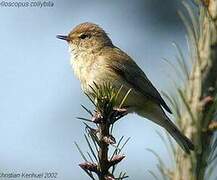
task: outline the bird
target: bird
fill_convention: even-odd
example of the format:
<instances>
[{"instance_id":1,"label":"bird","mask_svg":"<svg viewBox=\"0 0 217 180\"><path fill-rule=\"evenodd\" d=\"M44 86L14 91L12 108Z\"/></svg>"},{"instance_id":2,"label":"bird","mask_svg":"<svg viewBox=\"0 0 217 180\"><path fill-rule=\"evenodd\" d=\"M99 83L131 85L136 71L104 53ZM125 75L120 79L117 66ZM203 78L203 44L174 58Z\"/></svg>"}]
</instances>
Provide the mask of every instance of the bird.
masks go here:
<instances>
[{"instance_id":1,"label":"bird","mask_svg":"<svg viewBox=\"0 0 217 180\"><path fill-rule=\"evenodd\" d=\"M92 90L90 87L94 84L101 85L104 83L111 83L115 90L119 90L122 86L122 96L131 90L124 104L127 108L128 113L135 113L147 119L148 119L162 127L171 135L184 151L189 154L194 149L194 145L190 139L186 137L170 119L165 112L172 114L170 109L160 94L142 70L130 56L119 48L115 46L106 32L97 24L89 22L84 22L74 27L68 35L57 35L56 38L67 41L69 46L70 62L75 75L80 81L82 90L87 94L91 94Z\"/></svg>"}]
</instances>

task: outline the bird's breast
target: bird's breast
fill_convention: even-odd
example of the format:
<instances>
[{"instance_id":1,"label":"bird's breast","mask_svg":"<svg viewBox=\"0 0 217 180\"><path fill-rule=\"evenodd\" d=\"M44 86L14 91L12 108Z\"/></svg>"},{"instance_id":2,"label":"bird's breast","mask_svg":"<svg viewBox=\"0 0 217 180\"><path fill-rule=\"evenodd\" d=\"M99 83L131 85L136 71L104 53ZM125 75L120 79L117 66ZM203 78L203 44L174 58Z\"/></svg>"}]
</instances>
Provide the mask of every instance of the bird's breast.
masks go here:
<instances>
[{"instance_id":1,"label":"bird's breast","mask_svg":"<svg viewBox=\"0 0 217 180\"><path fill-rule=\"evenodd\" d=\"M79 55L77 54L71 56L70 62L74 72L75 76L80 80L82 89L85 91L88 89L89 89L89 85L94 81L94 77L95 73L94 73L97 68L96 69L97 64L95 62L94 64L95 57L89 54L85 53L79 53Z\"/></svg>"}]
</instances>

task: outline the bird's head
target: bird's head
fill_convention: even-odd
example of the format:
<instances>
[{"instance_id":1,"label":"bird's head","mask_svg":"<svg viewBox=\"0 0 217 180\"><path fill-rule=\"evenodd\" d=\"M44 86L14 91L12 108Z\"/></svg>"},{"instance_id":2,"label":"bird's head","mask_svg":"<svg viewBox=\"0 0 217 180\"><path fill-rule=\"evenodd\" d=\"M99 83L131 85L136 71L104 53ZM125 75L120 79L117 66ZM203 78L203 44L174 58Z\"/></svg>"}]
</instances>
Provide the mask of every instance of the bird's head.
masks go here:
<instances>
[{"instance_id":1,"label":"bird's head","mask_svg":"<svg viewBox=\"0 0 217 180\"><path fill-rule=\"evenodd\" d=\"M72 51L75 50L77 51L82 50L80 51L92 50L101 48L105 46L112 46L112 42L111 40L103 29L97 25L92 23L90 23L86 22L88 23L83 23L76 26L69 34L65 36L61 35L57 35L57 38L67 41L69 44L69 46Z\"/></svg>"}]
</instances>

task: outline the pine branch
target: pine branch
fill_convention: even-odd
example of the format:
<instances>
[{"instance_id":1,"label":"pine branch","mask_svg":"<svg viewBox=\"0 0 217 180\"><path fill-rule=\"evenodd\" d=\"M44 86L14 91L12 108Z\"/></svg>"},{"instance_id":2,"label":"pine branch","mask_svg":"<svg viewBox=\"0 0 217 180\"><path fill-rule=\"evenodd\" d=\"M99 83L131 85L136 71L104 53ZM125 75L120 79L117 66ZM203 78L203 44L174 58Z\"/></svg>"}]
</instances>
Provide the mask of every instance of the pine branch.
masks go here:
<instances>
[{"instance_id":1,"label":"pine branch","mask_svg":"<svg viewBox=\"0 0 217 180\"><path fill-rule=\"evenodd\" d=\"M190 55L192 66L189 74L186 65L180 63L180 58L178 60L180 65L183 70L184 77L188 77L184 87L177 87L177 97L166 96L174 107L173 110L175 111L177 122L185 135L193 139L196 149L190 156L186 156L180 149L176 149L175 152L176 166L172 169L168 169L164 167L164 171L169 173L165 175L172 180L206 180L210 174L213 173L216 166L216 160L217 154L216 156L217 138L216 140L215 135L217 120L217 0L196 0L197 5L199 16L195 16L191 6L185 2L183 3L186 9L187 16L181 12L179 13L186 27L188 38ZM182 57L182 52L178 49L179 57ZM174 103L181 101L181 104ZM183 62L185 58L181 58Z\"/></svg>"},{"instance_id":2,"label":"pine branch","mask_svg":"<svg viewBox=\"0 0 217 180\"><path fill-rule=\"evenodd\" d=\"M122 143L123 136L116 145L116 140L112 134L115 122L116 122L127 114L127 109L122 108L121 105L117 104L117 99L122 88L116 92L113 87L109 84L105 84L101 86L96 85L91 88L93 94L87 95L90 101L94 104L95 108L94 112L92 112L82 105L82 106L88 113L91 117L90 119L86 118L77 118L84 121L86 132L85 138L87 143L90 150L91 151L87 153L89 158L87 158L77 144L76 145L79 151L85 162L78 165L87 173L87 175L92 179L96 179L95 174L99 180L113 180L117 179L120 180L125 179L129 176L122 172L115 178L115 167L126 157L120 153L123 148L129 139ZM115 148L111 156L109 156L109 149L112 149L112 146L115 146ZM129 91L123 99L122 104L123 104L129 93ZM122 144L121 148L118 147Z\"/></svg>"}]
</instances>

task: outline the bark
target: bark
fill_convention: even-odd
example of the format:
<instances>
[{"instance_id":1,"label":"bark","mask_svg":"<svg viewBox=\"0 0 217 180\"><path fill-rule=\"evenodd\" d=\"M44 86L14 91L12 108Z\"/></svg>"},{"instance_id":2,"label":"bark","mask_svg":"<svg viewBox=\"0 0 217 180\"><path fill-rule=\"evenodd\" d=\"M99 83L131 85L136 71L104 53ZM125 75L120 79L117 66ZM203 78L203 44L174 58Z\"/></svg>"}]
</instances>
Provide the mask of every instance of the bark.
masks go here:
<instances>
[{"instance_id":1,"label":"bark","mask_svg":"<svg viewBox=\"0 0 217 180\"><path fill-rule=\"evenodd\" d=\"M99 163L100 173L98 174L99 178L99 180L105 180L105 176L109 174L109 170L110 166L109 167L108 152L108 148L109 144L107 144L104 140L104 138L109 136L109 126L110 126L107 122L103 123L99 125L100 137L99 139L100 143L100 148L98 156L99 156Z\"/></svg>"}]
</instances>

